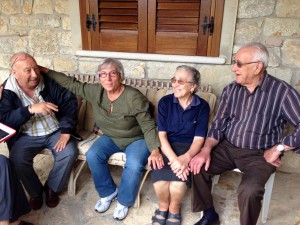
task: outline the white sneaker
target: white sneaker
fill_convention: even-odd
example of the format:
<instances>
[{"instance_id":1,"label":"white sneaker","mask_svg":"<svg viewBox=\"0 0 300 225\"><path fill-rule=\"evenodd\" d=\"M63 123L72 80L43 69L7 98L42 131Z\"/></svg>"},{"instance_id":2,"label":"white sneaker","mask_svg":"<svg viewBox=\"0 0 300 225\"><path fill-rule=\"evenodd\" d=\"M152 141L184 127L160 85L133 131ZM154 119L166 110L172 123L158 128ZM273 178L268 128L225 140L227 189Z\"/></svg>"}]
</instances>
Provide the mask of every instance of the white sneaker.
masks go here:
<instances>
[{"instance_id":1,"label":"white sneaker","mask_svg":"<svg viewBox=\"0 0 300 225\"><path fill-rule=\"evenodd\" d=\"M128 214L128 207L126 206L124 206L118 202L116 207L114 211L113 218L117 220L123 220Z\"/></svg>"},{"instance_id":2,"label":"white sneaker","mask_svg":"<svg viewBox=\"0 0 300 225\"><path fill-rule=\"evenodd\" d=\"M95 206L95 211L98 211L96 212L102 213L108 210L112 201L114 201L118 193L118 189L116 188L115 192L114 192L110 195L106 197L102 198L100 198L97 202Z\"/></svg>"}]
</instances>

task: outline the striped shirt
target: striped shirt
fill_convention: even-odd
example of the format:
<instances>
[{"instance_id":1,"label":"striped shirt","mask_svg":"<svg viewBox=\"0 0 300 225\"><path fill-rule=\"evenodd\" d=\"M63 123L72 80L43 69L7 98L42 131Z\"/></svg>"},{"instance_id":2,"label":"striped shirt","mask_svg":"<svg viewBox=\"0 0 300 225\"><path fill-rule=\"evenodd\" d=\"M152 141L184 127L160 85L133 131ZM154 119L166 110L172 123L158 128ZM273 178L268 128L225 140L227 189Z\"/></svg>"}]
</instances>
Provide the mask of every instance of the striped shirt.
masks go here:
<instances>
[{"instance_id":1,"label":"striped shirt","mask_svg":"<svg viewBox=\"0 0 300 225\"><path fill-rule=\"evenodd\" d=\"M37 113L39 114L34 114L26 123L21 126L20 132L28 134L30 136L41 136L50 134L59 129L59 123L56 118L54 114L49 115L42 113ZM43 77L40 77L40 81L37 87L36 87L34 96L31 98L25 93L21 89L16 81L15 77L12 75L7 79L6 89L9 89L13 91L17 94L21 101L23 106L26 106L42 102L44 102L44 100L40 94L44 87Z\"/></svg>"},{"instance_id":2,"label":"striped shirt","mask_svg":"<svg viewBox=\"0 0 300 225\"><path fill-rule=\"evenodd\" d=\"M259 149L267 149L279 143L296 148L300 147L300 96L298 92L285 82L274 77L266 73L257 88L251 94L245 87L233 82L224 88L221 98L219 107L210 130L208 136L220 141L224 138L234 145L240 148ZM283 130L287 122L291 124L294 128L294 132L282 138Z\"/></svg>"}]
</instances>

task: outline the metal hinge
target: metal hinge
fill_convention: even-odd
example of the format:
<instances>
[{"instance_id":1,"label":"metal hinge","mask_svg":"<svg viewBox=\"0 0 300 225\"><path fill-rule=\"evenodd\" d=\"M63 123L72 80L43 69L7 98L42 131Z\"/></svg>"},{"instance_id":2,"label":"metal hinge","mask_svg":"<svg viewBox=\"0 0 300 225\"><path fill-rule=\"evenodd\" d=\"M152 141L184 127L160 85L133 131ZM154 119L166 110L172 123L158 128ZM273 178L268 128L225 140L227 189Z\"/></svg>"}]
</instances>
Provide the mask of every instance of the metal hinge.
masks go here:
<instances>
[{"instance_id":1,"label":"metal hinge","mask_svg":"<svg viewBox=\"0 0 300 225\"><path fill-rule=\"evenodd\" d=\"M205 15L204 20L201 26L202 26L202 34L204 35L206 34L206 30L209 29L209 35L211 36L213 34L214 28L214 19L213 15L210 19L209 24L208 22L208 17L206 16Z\"/></svg>"},{"instance_id":2,"label":"metal hinge","mask_svg":"<svg viewBox=\"0 0 300 225\"><path fill-rule=\"evenodd\" d=\"M92 18L90 21L90 15L88 14L86 14L86 27L89 32L90 30L91 25L93 29L93 31L96 31L96 27L97 23L95 17L94 13L93 15L92 13Z\"/></svg>"}]
</instances>

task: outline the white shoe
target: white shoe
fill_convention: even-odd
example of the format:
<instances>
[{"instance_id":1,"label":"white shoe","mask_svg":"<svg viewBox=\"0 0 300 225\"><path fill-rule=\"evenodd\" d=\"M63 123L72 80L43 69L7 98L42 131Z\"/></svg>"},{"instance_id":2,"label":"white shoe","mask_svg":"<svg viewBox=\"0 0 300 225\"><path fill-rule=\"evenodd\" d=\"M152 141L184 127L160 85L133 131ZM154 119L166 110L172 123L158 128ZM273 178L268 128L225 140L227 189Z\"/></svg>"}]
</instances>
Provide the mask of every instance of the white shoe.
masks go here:
<instances>
[{"instance_id":1,"label":"white shoe","mask_svg":"<svg viewBox=\"0 0 300 225\"><path fill-rule=\"evenodd\" d=\"M118 202L116 207L114 211L113 218L117 220L123 220L128 214L128 207L126 206L124 206Z\"/></svg>"},{"instance_id":2,"label":"white shoe","mask_svg":"<svg viewBox=\"0 0 300 225\"><path fill-rule=\"evenodd\" d=\"M106 197L102 198L100 198L97 202L95 206L95 211L98 211L96 212L102 213L108 210L112 201L114 201L118 193L118 189L116 188L115 192L114 192L110 195Z\"/></svg>"}]
</instances>

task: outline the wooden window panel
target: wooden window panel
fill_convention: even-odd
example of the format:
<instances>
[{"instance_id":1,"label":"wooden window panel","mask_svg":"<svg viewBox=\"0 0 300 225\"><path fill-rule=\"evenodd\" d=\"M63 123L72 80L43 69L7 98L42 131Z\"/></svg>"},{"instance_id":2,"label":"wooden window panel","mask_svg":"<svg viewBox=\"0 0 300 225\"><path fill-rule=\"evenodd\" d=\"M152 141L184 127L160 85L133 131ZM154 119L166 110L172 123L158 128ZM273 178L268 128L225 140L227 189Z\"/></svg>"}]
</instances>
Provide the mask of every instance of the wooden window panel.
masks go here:
<instances>
[{"instance_id":1,"label":"wooden window panel","mask_svg":"<svg viewBox=\"0 0 300 225\"><path fill-rule=\"evenodd\" d=\"M215 56L219 56L219 51L222 20L223 16L224 0L80 0L80 6L83 48L91 50L98 50L128 52L135 52L173 54ZM97 19L96 32L86 29L84 20L85 14L94 14ZM209 19L214 15L215 23L213 35L209 35L209 30L204 34L202 30L205 15Z\"/></svg>"},{"instance_id":2,"label":"wooden window panel","mask_svg":"<svg viewBox=\"0 0 300 225\"><path fill-rule=\"evenodd\" d=\"M156 53L165 54L170 54L169 52L172 47L174 50L174 43L176 43L175 50L176 48L176 54L181 55L194 55L196 51L197 38L197 34L183 33L173 33L171 36L170 33L162 32L156 35L156 46L157 50Z\"/></svg>"},{"instance_id":3,"label":"wooden window panel","mask_svg":"<svg viewBox=\"0 0 300 225\"><path fill-rule=\"evenodd\" d=\"M104 51L131 52L137 52L137 40L138 36L136 31L119 32L114 30L108 30L101 32L100 39L100 49Z\"/></svg>"}]
</instances>

